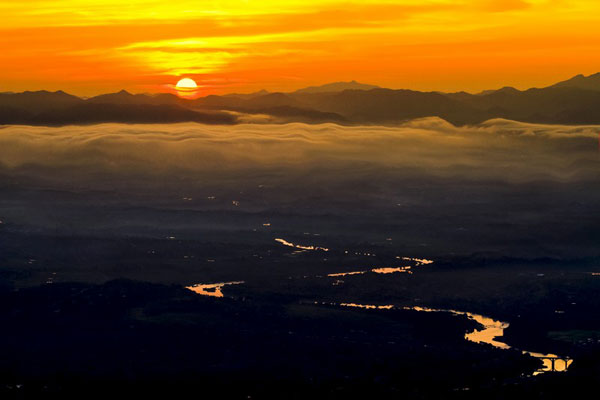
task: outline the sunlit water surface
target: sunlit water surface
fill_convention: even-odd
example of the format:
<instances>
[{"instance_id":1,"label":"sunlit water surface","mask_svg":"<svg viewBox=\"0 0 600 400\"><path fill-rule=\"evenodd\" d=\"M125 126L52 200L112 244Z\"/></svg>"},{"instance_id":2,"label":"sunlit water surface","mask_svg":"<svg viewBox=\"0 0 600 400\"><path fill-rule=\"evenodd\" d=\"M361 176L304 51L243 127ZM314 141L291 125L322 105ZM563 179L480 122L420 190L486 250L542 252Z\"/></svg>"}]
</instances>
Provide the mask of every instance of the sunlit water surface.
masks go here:
<instances>
[{"instance_id":1,"label":"sunlit water surface","mask_svg":"<svg viewBox=\"0 0 600 400\"><path fill-rule=\"evenodd\" d=\"M504 330L509 327L509 322L500 321L483 315L468 312L449 309L438 309L414 306L412 307L402 307L402 309L423 312L444 312L466 317L480 324L483 328L466 333L464 337L467 341L479 344L487 344L499 349L507 350L513 347L499 340L504 334ZM534 372L533 375L538 375L545 372L562 372L567 370L574 361L568 357L560 357L554 354L545 354L524 350L520 350L524 354L529 355L542 361L543 366ZM333 273L327 274L326 277L342 277L356 275L362 275L370 272L380 274L405 273L412 274L413 266L409 265L395 267L378 267L356 271ZM202 295L216 297L224 297L222 290L224 286L231 285L243 284L243 281L225 282L193 285L186 288ZM384 305L362 304L350 302L336 303L323 303L315 302L315 304L326 304L372 310L390 310L396 308L393 304ZM330 249L313 245L299 245L277 237L275 241L285 246L304 251L328 251ZM396 256L398 260L413 262L415 267L432 264L433 260L400 256ZM337 280L332 284L336 285L343 284L344 281Z\"/></svg>"}]
</instances>

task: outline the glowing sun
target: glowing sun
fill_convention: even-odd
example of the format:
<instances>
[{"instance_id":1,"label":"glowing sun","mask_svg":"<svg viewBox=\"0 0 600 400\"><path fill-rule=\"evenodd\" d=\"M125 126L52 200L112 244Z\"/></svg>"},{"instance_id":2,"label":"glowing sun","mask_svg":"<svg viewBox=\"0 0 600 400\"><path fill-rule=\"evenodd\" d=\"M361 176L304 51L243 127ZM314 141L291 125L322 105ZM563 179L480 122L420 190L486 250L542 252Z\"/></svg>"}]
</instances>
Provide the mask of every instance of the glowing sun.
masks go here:
<instances>
[{"instance_id":1,"label":"glowing sun","mask_svg":"<svg viewBox=\"0 0 600 400\"><path fill-rule=\"evenodd\" d=\"M195 81L189 78L184 78L180 80L176 84L175 88L179 91L194 91L198 89L198 87Z\"/></svg>"}]
</instances>

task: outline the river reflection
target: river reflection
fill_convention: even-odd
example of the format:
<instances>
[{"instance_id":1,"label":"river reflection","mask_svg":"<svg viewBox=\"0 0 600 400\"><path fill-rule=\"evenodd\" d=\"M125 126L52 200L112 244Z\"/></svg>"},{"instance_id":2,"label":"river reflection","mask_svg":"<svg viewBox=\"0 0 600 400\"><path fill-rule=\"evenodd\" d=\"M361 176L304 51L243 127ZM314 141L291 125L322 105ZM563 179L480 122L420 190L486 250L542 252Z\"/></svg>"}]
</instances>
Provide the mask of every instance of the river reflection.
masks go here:
<instances>
[{"instance_id":1,"label":"river reflection","mask_svg":"<svg viewBox=\"0 0 600 400\"><path fill-rule=\"evenodd\" d=\"M499 340L504 334L504 330L509 327L509 323L474 313L449 309L439 309L415 306L411 307L402 307L402 309L423 312L443 312L466 317L480 324L482 328L476 329L465 334L464 339L473 343L490 345L503 350L511 349L511 346ZM532 374L536 375L550 371L559 372L566 371L574 361L568 357L561 357L554 354L545 354L524 350L519 350L524 354L534 357L542 361L543 366ZM227 285L243 284L245 281L234 281L206 284L195 284L186 288L198 294L213 297L224 297L222 288ZM405 273L412 274L412 265L397 267L379 267L357 271L330 273L327 277L340 277L365 274L370 272L380 274ZM374 310L389 310L394 309L395 305L381 305L350 303L339 303L338 306ZM303 251L312 250L330 251L328 248L309 245L300 245L292 243L280 238L274 240L283 245ZM414 262L416 267L433 263L432 260L398 256L395 259ZM342 285L344 281L337 280L334 285ZM335 307L334 303L327 303Z\"/></svg>"},{"instance_id":2,"label":"river reflection","mask_svg":"<svg viewBox=\"0 0 600 400\"><path fill-rule=\"evenodd\" d=\"M355 275L366 274L367 272L371 272L379 274L405 273L412 274L412 266L405 266L401 267L379 267L368 270L336 273L332 273L327 275L329 277L338 277Z\"/></svg>"},{"instance_id":3,"label":"river reflection","mask_svg":"<svg viewBox=\"0 0 600 400\"><path fill-rule=\"evenodd\" d=\"M389 309L387 310L394 308L394 306L392 305L370 305L351 303L340 303L340 306L346 307L350 307L366 309Z\"/></svg>"},{"instance_id":4,"label":"river reflection","mask_svg":"<svg viewBox=\"0 0 600 400\"><path fill-rule=\"evenodd\" d=\"M411 274L412 273L411 268L411 266L405 266L403 267L389 267L375 268L371 270L372 272L380 274L389 274L398 272L402 272Z\"/></svg>"},{"instance_id":5,"label":"river reflection","mask_svg":"<svg viewBox=\"0 0 600 400\"><path fill-rule=\"evenodd\" d=\"M300 245L289 242L284 239L279 238L273 239L285 246L291 247L303 250L316 250L329 251L329 249L324 247L312 246L313 245L308 246Z\"/></svg>"},{"instance_id":6,"label":"river reflection","mask_svg":"<svg viewBox=\"0 0 600 400\"><path fill-rule=\"evenodd\" d=\"M364 274L368 271L355 271L351 272L333 273L326 275L329 277L338 277L356 275Z\"/></svg>"},{"instance_id":7,"label":"river reflection","mask_svg":"<svg viewBox=\"0 0 600 400\"><path fill-rule=\"evenodd\" d=\"M483 328L472 331L465 334L464 338L468 341L479 344L488 344L500 349L507 350L513 347L497 339L503 336L505 329L509 327L509 323L501 321L475 313L446 309L438 309L415 306L412 307L403 307L401 309L422 312L444 312L456 315L464 316L480 324ZM573 360L568 357L563 357L552 354L546 354L523 350L519 350L524 354L534 357L542 361L543 366L534 372L533 375L538 375L547 372L565 372L571 365ZM345 307L351 307L365 309L383 309L388 310L396 308L392 305L380 305L349 303L340 303L339 305Z\"/></svg>"},{"instance_id":8,"label":"river reflection","mask_svg":"<svg viewBox=\"0 0 600 400\"><path fill-rule=\"evenodd\" d=\"M509 323L497 320L481 315L468 312L453 310L426 308L424 307L403 307L403 309L425 312L447 312L456 315L461 315L477 322L483 326L483 329L477 329L472 332L465 334L465 339L474 343L482 344L483 343L488 344L500 349L511 349L512 347L507 344L502 342L497 339L503 336L505 329L509 327ZM543 362L543 366L539 369L535 371L533 375L538 375L545 372L564 372L569 368L573 360L567 357L561 357L554 354L546 354L522 350L522 353L537 358Z\"/></svg>"},{"instance_id":9,"label":"river reflection","mask_svg":"<svg viewBox=\"0 0 600 400\"><path fill-rule=\"evenodd\" d=\"M545 354L527 351L523 351L523 353L534 357L542 360L544 365L544 366L533 373L536 375L546 372L554 371L557 372L565 372L572 364L573 360L569 358L563 358L553 354Z\"/></svg>"},{"instance_id":10,"label":"river reflection","mask_svg":"<svg viewBox=\"0 0 600 400\"><path fill-rule=\"evenodd\" d=\"M400 259L407 261L413 261L417 263L416 266L423 265L431 264L435 261L432 260L415 258L409 257L404 257L398 256L395 258Z\"/></svg>"},{"instance_id":11,"label":"river reflection","mask_svg":"<svg viewBox=\"0 0 600 400\"><path fill-rule=\"evenodd\" d=\"M222 290L223 286L232 285L243 284L245 281L235 281L231 282L225 282L205 284L196 284L191 286L187 286L186 288L198 294L207 296L223 298L224 296Z\"/></svg>"}]
</instances>

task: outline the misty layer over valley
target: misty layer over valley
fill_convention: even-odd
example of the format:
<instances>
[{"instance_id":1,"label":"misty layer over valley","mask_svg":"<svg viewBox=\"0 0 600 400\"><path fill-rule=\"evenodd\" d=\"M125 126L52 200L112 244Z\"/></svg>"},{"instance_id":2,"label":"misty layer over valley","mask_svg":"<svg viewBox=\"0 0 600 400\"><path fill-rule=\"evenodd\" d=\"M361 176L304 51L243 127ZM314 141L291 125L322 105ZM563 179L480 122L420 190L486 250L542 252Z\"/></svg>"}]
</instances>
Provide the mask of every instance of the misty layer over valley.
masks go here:
<instances>
[{"instance_id":1,"label":"misty layer over valley","mask_svg":"<svg viewBox=\"0 0 600 400\"><path fill-rule=\"evenodd\" d=\"M351 240L383 241L391 235L396 243L429 254L460 254L501 251L503 256L538 257L579 257L597 255L592 245L595 237L589 234L599 222L596 208L600 201L597 127L545 126L494 120L476 126L457 128L436 118L411 121L397 128L299 124L271 125L206 126L193 124L163 125L101 125L86 127L41 128L12 126L1 130L0 140L3 180L2 213L3 229L70 234L194 238L202 232L257 232L256 238L273 231L285 235L313 231L330 234L321 240L343 236ZM261 224L272 223L267 230Z\"/></svg>"},{"instance_id":2,"label":"misty layer over valley","mask_svg":"<svg viewBox=\"0 0 600 400\"><path fill-rule=\"evenodd\" d=\"M0 361L3 382L27 382L34 392L45 386L68 387L60 378L41 377L25 360L35 358L49 369L93 387L104 379L146 382L158 377L184 386L201 376L208 388L233 379L238 385L227 389L232 398L291 396L290 384L298 398L315 393L350 397L366 392L393 397L407 388L422 396L487 395L489 389L501 397L513 393L515 379L527 388L547 384L548 374L534 375L543 366L533 353L567 356L571 366L560 379L579 379L593 373L600 335L600 266L600 181L599 126L544 125L498 119L457 127L435 116L386 126L346 126L335 124L111 124L53 127L11 125L0 128L0 271L1 319L12 326L1 335L13 344ZM464 339L469 332L486 330L465 312L476 312L499 319L501 346L490 338L475 343ZM85 337L76 347L90 356L81 359L68 343L78 337ZM117 359L130 364L129 372L118 372L112 363ZM454 313L422 313L425 309L460 310ZM33 328L40 323L44 326L44 340ZM53 347L29 345L54 339ZM79 328L72 332L68 320Z\"/></svg>"}]
</instances>

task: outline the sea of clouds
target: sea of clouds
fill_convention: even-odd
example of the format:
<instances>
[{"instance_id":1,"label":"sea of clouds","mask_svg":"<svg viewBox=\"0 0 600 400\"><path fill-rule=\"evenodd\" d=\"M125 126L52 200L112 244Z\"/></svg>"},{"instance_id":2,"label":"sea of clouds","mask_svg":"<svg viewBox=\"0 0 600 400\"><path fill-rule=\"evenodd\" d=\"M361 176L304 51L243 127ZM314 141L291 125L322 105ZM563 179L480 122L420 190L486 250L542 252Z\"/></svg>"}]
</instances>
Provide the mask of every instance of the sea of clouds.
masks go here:
<instances>
[{"instance_id":1,"label":"sea of clouds","mask_svg":"<svg viewBox=\"0 0 600 400\"><path fill-rule=\"evenodd\" d=\"M400 176L428 175L521 182L531 180L557 180L562 181L595 179L599 177L600 157L598 145L599 126L564 126L527 124L504 120L491 120L476 126L456 127L438 118L427 118L411 121L397 127L365 126L341 126L333 124L310 125L297 123L278 125L247 124L234 126L211 126L192 123L157 125L104 124L88 126L51 127L7 126L0 130L0 169L3 173L50 174L81 176L89 173L128 176L146 176L175 174L208 179L266 173L291 174L313 171L334 172L341 178L359 170L376 174L378 169L392 171Z\"/></svg>"},{"instance_id":2,"label":"sea of clouds","mask_svg":"<svg viewBox=\"0 0 600 400\"><path fill-rule=\"evenodd\" d=\"M600 197L600 159L597 126L552 126L493 120L474 126L457 127L437 118L425 118L393 127L290 124L249 124L221 126L195 124L145 125L106 124L87 126L49 127L9 126L0 129L0 218L4 231L45 232L50 234L212 238L213 232L250 232L247 240L257 240L256 229L276 229L288 235L316 232L328 237L352 237L356 241L394 239L395 243L432 253L492 251L529 256L577 256L596 254ZM266 244L274 238L265 236Z\"/></svg>"}]
</instances>

